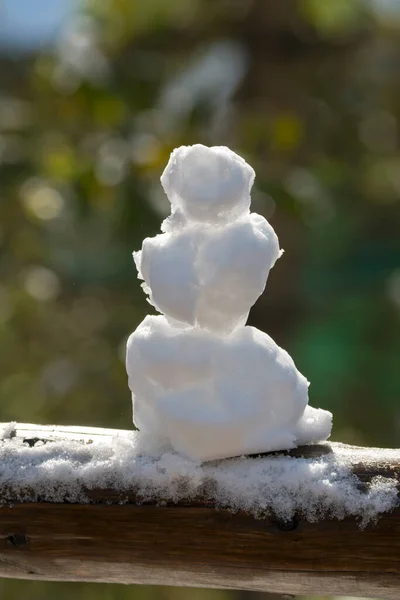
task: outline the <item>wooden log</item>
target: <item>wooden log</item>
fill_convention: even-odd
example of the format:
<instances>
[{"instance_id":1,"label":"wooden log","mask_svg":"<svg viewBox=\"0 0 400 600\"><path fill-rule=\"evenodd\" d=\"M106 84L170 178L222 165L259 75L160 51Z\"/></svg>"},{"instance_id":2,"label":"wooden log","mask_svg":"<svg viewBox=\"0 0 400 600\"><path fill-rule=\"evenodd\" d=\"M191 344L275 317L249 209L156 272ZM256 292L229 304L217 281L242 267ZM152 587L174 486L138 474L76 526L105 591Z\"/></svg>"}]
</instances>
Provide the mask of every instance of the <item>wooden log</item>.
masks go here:
<instances>
[{"instance_id":1,"label":"wooden log","mask_svg":"<svg viewBox=\"0 0 400 600\"><path fill-rule=\"evenodd\" d=\"M92 503L87 504L10 501L10 487L6 492L0 488L0 500L8 499L0 509L0 577L68 581L89 581L193 586L266 591L284 594L306 594L372 596L396 600L400 597L400 507L382 515L378 522L361 529L355 519L324 519L314 523L297 518L285 523L272 516L259 520L250 515L211 508L206 502L181 502L177 505L156 506L150 502L138 506L133 492L125 504L120 504L121 498L115 490L97 489L89 491ZM88 444L98 436L113 437L117 431L78 427L43 427L32 425L18 425L11 435L23 438L28 445L68 438ZM365 449L368 462L358 461L352 470L364 486L375 476L400 480L400 451L391 452L387 461L371 459L371 449ZM332 445L306 447L292 451L290 455L306 457L329 451Z\"/></svg>"}]
</instances>

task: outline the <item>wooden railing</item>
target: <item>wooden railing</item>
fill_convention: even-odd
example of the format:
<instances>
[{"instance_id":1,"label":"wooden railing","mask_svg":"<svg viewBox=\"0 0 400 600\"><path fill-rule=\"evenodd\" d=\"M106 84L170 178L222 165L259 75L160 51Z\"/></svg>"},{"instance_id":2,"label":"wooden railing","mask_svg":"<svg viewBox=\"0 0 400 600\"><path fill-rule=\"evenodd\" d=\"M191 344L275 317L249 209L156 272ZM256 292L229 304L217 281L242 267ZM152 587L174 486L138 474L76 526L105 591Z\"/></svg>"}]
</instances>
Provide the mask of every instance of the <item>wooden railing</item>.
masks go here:
<instances>
[{"instance_id":1,"label":"wooden railing","mask_svg":"<svg viewBox=\"0 0 400 600\"><path fill-rule=\"evenodd\" d=\"M88 504L21 501L20 488L14 492L11 480L0 492L0 577L44 580L87 581L194 586L268 591L284 594L306 594L368 596L398 600L400 596L400 507L382 515L377 522L361 529L354 518L326 519L313 523L297 518L285 523L271 516L265 519L256 519L248 514L217 510L202 502L160 506L150 503L137 505L134 493L121 495L115 490L101 488L88 490ZM86 444L98 436L112 436L115 432L103 429L17 425L12 435L22 437L27 445L69 438ZM376 475L400 481L400 450L392 453L393 459L385 462L371 460L354 464L353 471L364 486ZM315 456L319 446L309 446L291 453L295 456ZM11 451L1 460L13 460Z\"/></svg>"}]
</instances>

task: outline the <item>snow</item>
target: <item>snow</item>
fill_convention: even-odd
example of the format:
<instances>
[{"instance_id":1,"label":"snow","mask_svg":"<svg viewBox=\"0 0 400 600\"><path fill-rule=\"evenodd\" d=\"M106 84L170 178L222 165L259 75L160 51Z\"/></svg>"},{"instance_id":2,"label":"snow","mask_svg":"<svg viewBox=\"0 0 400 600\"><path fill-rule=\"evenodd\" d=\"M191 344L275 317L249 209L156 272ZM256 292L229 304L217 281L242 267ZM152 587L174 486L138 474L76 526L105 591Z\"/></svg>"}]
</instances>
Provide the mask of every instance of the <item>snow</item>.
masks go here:
<instances>
[{"instance_id":1,"label":"snow","mask_svg":"<svg viewBox=\"0 0 400 600\"><path fill-rule=\"evenodd\" d=\"M266 334L252 327L239 327L228 336L218 337L209 331L190 327L173 327L164 316L147 316L128 341L128 368L130 388L135 391L134 404L135 423L141 431L151 432L152 436L173 440L173 448L187 456L204 460L290 448L306 441L316 441L330 434L330 419L325 411L308 408L308 382L297 370L290 356Z\"/></svg>"},{"instance_id":2,"label":"snow","mask_svg":"<svg viewBox=\"0 0 400 600\"><path fill-rule=\"evenodd\" d=\"M209 148L200 144L190 146L183 146L173 151L167 166L161 177L161 183L171 203L173 212L178 209L189 219L211 225L228 223L237 218L249 214L250 200L250 192L255 176L254 170L239 156L226 147L215 147Z\"/></svg>"},{"instance_id":3,"label":"snow","mask_svg":"<svg viewBox=\"0 0 400 600\"><path fill-rule=\"evenodd\" d=\"M10 439L13 435L15 431L16 423L17 422L9 422L11 423L0 424L0 440L6 439Z\"/></svg>"},{"instance_id":4,"label":"snow","mask_svg":"<svg viewBox=\"0 0 400 600\"><path fill-rule=\"evenodd\" d=\"M144 240L141 251L133 252L139 278L144 279L143 288L153 306L164 316L147 316L128 340L126 365L133 403L134 421L140 431L150 436L154 446L165 445L189 458L204 461L260 452L293 448L302 443L315 443L330 437L332 413L308 407L308 381L297 369L292 358L265 333L245 325L251 307L264 290L270 270L282 253L276 233L264 217L250 212L250 192L255 176L253 169L239 156L225 147L208 147L199 144L175 149L160 180L171 203L171 215L161 224L163 233Z\"/></svg>"},{"instance_id":5,"label":"snow","mask_svg":"<svg viewBox=\"0 0 400 600\"><path fill-rule=\"evenodd\" d=\"M121 495L121 502L126 501L127 492L135 494L138 502L150 501L159 504L198 501L207 502L208 506L246 512L258 518L273 515L282 520L291 520L295 514L310 521L315 521L325 516L343 518L348 515L358 518L362 526L400 505L395 478L374 477L370 485L362 486L352 471L352 465L370 462L374 465L396 464L399 450L387 450L356 448L338 444L321 444L321 455L314 458L296 458L281 454L253 457L242 457L204 463L194 462L178 453L154 449L154 445L145 434L137 432L119 432L117 436L95 436L86 442L68 439L38 440L32 448L22 437L15 436L0 441L0 485L2 502L21 500L58 502L66 500L85 504L92 489L113 489ZM14 428L13 423L8 430L11 436Z\"/></svg>"},{"instance_id":6,"label":"snow","mask_svg":"<svg viewBox=\"0 0 400 600\"><path fill-rule=\"evenodd\" d=\"M229 333L239 325L245 324L251 307L264 290L269 272L281 254L278 239L272 227L262 216L250 212L250 191L255 175L253 169L240 157L227 148L221 147L208 148L199 144L175 149L160 180L171 202L172 214L163 223L161 228L164 233L145 239L141 250L133 254L140 278L145 281L144 290L149 296L149 301L159 312L164 313L176 320L221 334Z\"/></svg>"},{"instance_id":7,"label":"snow","mask_svg":"<svg viewBox=\"0 0 400 600\"><path fill-rule=\"evenodd\" d=\"M219 333L227 333L246 321L251 307L264 290L269 272L281 254L278 239L271 225L261 216L255 213L250 214L222 227L194 223L176 224L177 217L175 212L172 220L168 219L162 224L166 232L144 240L142 250L133 254L140 278L145 279L145 290L149 295L150 302L157 310L183 322Z\"/></svg>"}]
</instances>

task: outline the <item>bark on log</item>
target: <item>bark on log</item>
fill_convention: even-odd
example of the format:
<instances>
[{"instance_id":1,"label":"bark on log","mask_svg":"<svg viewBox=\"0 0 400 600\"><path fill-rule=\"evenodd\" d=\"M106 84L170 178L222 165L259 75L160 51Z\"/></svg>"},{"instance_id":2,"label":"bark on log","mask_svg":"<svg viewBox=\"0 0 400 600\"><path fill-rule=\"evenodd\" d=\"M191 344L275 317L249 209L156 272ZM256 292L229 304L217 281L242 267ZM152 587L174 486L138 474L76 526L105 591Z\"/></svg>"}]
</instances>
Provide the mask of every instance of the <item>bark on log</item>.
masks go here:
<instances>
[{"instance_id":1,"label":"bark on log","mask_svg":"<svg viewBox=\"0 0 400 600\"><path fill-rule=\"evenodd\" d=\"M211 587L267 591L285 594L327 594L378 597L396 600L400 597L400 508L382 516L376 524L370 524L363 531L354 519L327 519L313 523L295 519L289 523L270 518L259 520L243 513L235 514L199 503L159 506L148 504L136 506L134 495L129 496L127 504L119 504L121 499L115 490L97 489L91 492L92 504L50 503L8 502L0 508L0 576L26 579L154 584ZM86 443L96 436L112 436L115 431L80 427L46 427L19 424L14 433L30 444L42 440L72 438ZM400 481L400 449L390 462L358 462L353 469L363 486L378 475ZM327 447L311 446L292 451L291 455L307 457L327 451ZM5 496L0 488L0 502Z\"/></svg>"}]
</instances>

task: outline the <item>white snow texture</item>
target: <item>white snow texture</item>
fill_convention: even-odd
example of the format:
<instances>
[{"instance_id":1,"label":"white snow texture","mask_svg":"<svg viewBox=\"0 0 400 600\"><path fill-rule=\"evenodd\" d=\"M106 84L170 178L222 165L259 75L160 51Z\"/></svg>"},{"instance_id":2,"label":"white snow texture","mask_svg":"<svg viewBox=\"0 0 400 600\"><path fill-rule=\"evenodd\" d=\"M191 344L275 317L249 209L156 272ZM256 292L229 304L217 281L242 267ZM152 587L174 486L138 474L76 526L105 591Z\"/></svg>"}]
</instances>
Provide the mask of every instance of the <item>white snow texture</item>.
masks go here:
<instances>
[{"instance_id":1,"label":"white snow texture","mask_svg":"<svg viewBox=\"0 0 400 600\"><path fill-rule=\"evenodd\" d=\"M242 510L259 518L272 514L285 521L293 518L296 514L309 521L315 521L325 516L343 518L348 515L357 516L362 526L399 505L396 478L376 477L366 486L360 486L360 480L351 472L355 464L396 464L399 451L349 447L335 443L319 456L312 458L295 458L281 454L261 457L243 457L199 464L175 452L154 452L153 439L147 447L147 436L139 432L119 432L117 436L95 436L88 442L66 439L51 441L24 442L24 437L14 436L14 424L4 428L4 439L0 441L0 484L2 502L29 501L72 502L89 503L88 489L113 489L120 495L120 502L128 501L127 493L133 493L137 502L153 502L206 501L209 505L235 511Z\"/></svg>"},{"instance_id":2,"label":"white snow texture","mask_svg":"<svg viewBox=\"0 0 400 600\"><path fill-rule=\"evenodd\" d=\"M133 400L134 421L139 430L152 436L153 444L175 450L194 460L203 461L289 448L328 439L331 429L332 413L308 407L308 382L296 368L292 358L266 334L245 324L251 307L264 290L269 272L282 253L275 231L263 217L250 211L250 192L255 176L253 169L240 157L225 147L206 147L200 144L174 150L160 180L172 206L171 214L162 225L162 234L144 240L142 250L134 253L134 259L150 303L163 315L146 317L129 339L127 346L127 372Z\"/></svg>"}]
</instances>

